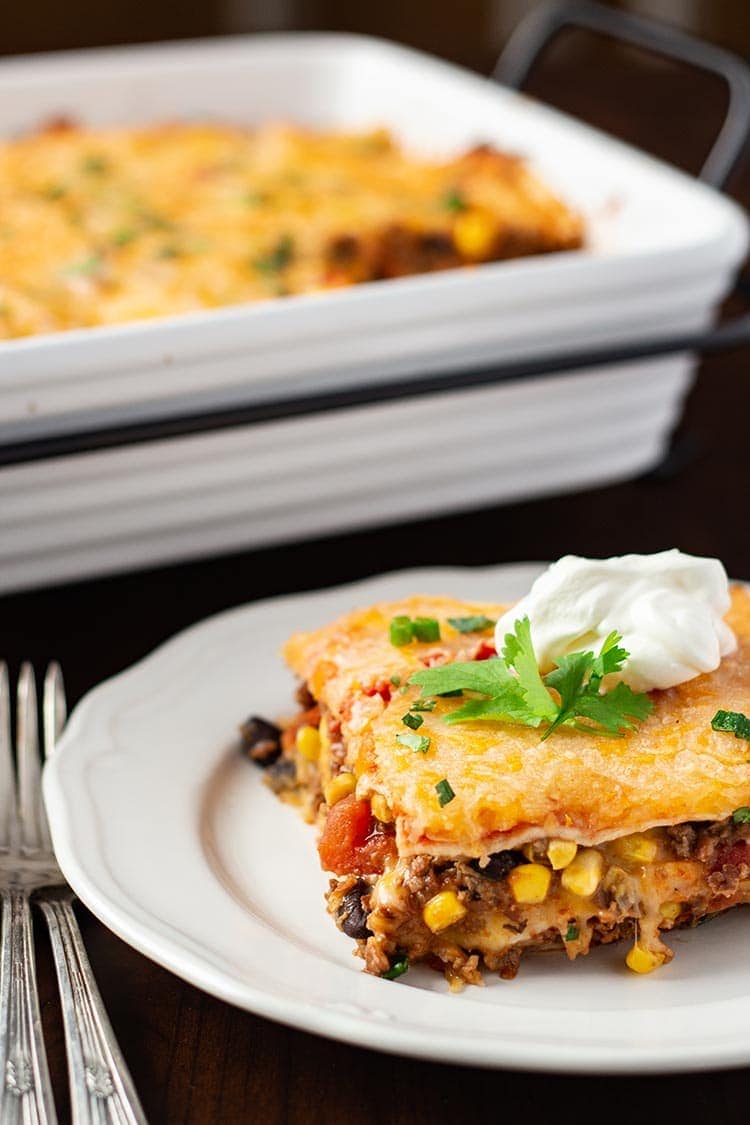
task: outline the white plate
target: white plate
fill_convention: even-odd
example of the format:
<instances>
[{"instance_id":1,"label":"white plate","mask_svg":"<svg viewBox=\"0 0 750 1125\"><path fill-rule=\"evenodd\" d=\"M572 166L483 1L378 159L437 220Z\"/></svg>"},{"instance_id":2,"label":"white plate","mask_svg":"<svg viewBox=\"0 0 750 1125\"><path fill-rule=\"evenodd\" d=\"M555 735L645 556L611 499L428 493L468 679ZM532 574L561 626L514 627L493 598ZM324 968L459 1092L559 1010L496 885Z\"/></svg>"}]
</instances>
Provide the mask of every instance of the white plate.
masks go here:
<instances>
[{"instance_id":1,"label":"white plate","mask_svg":"<svg viewBox=\"0 0 750 1125\"><path fill-rule=\"evenodd\" d=\"M515 599L527 589L540 567L528 564L473 570L439 569L402 572L332 590L271 600L230 611L185 631L139 664L91 692L73 714L57 754L45 771L45 791L55 845L63 870L82 900L115 932L146 955L210 993L269 1018L347 1042L396 1053L477 1065L590 1072L677 1071L750 1062L750 964L746 955L750 917L737 910L703 928L671 938L678 956L653 976L638 977L623 968L623 946L602 948L573 964L556 955L526 958L515 982L488 979L487 986L452 995L439 975L418 968L396 983L367 976L323 908L327 877L318 868L313 831L264 787L260 773L237 754L236 725L251 711L272 716L292 710L292 681L277 653L291 629L316 627L353 606L419 591L454 594L469 599Z\"/></svg>"}]
</instances>

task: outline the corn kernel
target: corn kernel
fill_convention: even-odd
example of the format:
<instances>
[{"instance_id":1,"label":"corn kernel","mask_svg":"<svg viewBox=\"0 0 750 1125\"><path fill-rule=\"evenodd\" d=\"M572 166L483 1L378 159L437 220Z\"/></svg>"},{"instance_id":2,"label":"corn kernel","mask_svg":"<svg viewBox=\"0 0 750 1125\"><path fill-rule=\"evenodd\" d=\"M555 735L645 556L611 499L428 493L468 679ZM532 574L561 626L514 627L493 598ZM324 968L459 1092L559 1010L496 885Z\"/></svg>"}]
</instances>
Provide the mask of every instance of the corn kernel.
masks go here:
<instances>
[{"instance_id":1,"label":"corn kernel","mask_svg":"<svg viewBox=\"0 0 750 1125\"><path fill-rule=\"evenodd\" d=\"M342 772L332 778L324 788L324 795L326 803L331 806L353 793L356 787L356 780L353 774L346 772Z\"/></svg>"},{"instance_id":2,"label":"corn kernel","mask_svg":"<svg viewBox=\"0 0 750 1125\"><path fill-rule=\"evenodd\" d=\"M491 219L479 211L470 210L458 216L455 222L453 230L453 238L456 246L460 253L468 258L478 260L490 254L495 238L495 228Z\"/></svg>"},{"instance_id":3,"label":"corn kernel","mask_svg":"<svg viewBox=\"0 0 750 1125\"><path fill-rule=\"evenodd\" d=\"M659 910L660 916L666 920L674 921L678 917L682 910L682 904L678 902L665 902L660 905Z\"/></svg>"},{"instance_id":4,"label":"corn kernel","mask_svg":"<svg viewBox=\"0 0 750 1125\"><path fill-rule=\"evenodd\" d=\"M551 865L554 870L560 870L566 868L572 861L575 858L578 848L577 844L571 841L558 839L554 839L549 841L547 848L547 855Z\"/></svg>"},{"instance_id":5,"label":"corn kernel","mask_svg":"<svg viewBox=\"0 0 750 1125\"><path fill-rule=\"evenodd\" d=\"M459 900L453 891L442 891L429 900L423 909L423 918L427 926L433 933L437 933L458 922L466 915L467 909Z\"/></svg>"},{"instance_id":6,"label":"corn kernel","mask_svg":"<svg viewBox=\"0 0 750 1125\"><path fill-rule=\"evenodd\" d=\"M296 737L296 748L300 755L308 761L312 762L316 762L319 758L321 746L321 741L319 732L317 728L307 725L303 725L297 730Z\"/></svg>"},{"instance_id":7,"label":"corn kernel","mask_svg":"<svg viewBox=\"0 0 750 1125\"><path fill-rule=\"evenodd\" d=\"M536 863L529 863L520 865L512 869L508 876L508 881L513 896L516 902L526 904L535 904L543 902L548 892L552 876L550 869L543 865Z\"/></svg>"},{"instance_id":8,"label":"corn kernel","mask_svg":"<svg viewBox=\"0 0 750 1125\"><path fill-rule=\"evenodd\" d=\"M393 820L393 814L388 803L381 794L375 794L371 799L371 806L372 812L376 819L384 823L391 823Z\"/></svg>"},{"instance_id":9,"label":"corn kernel","mask_svg":"<svg viewBox=\"0 0 750 1125\"><path fill-rule=\"evenodd\" d=\"M644 974L649 973L662 965L664 961L664 955L650 950L636 942L626 956L626 964L633 971L640 974Z\"/></svg>"},{"instance_id":10,"label":"corn kernel","mask_svg":"<svg viewBox=\"0 0 750 1125\"><path fill-rule=\"evenodd\" d=\"M656 858L658 846L655 840L639 833L619 839L616 843L616 850L621 857L632 862L646 863L651 862Z\"/></svg>"},{"instance_id":11,"label":"corn kernel","mask_svg":"<svg viewBox=\"0 0 750 1125\"><path fill-rule=\"evenodd\" d=\"M572 861L563 871L561 877L562 886L571 893L581 897L591 897L596 891L602 876L604 863L602 855L594 849L590 848L578 852L576 856Z\"/></svg>"}]
</instances>

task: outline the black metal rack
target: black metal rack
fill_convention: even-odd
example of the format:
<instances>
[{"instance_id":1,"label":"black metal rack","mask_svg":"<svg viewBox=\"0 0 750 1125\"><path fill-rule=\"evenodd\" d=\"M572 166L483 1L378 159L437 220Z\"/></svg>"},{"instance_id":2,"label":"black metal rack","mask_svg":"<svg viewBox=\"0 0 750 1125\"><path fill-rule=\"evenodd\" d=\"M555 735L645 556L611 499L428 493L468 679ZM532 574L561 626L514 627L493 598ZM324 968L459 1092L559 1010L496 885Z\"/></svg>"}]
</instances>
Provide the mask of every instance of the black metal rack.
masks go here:
<instances>
[{"instance_id":1,"label":"black metal rack","mask_svg":"<svg viewBox=\"0 0 750 1125\"><path fill-rule=\"evenodd\" d=\"M734 317L711 331L666 336L635 345L610 345L498 364L463 366L436 374L409 375L388 381L262 400L239 401L222 408L197 407L174 415L171 411L153 412L147 419L106 425L79 423L76 429L52 435L23 437L0 442L0 467L15 465L109 449L364 406L524 380L684 352L704 354L737 348L750 342L750 313ZM548 0L523 21L509 42L493 73L503 83L519 89L541 52L564 27L577 27L600 33L714 73L728 83L729 103L725 120L699 177L717 188L724 184L742 149L750 128L750 70L745 63L727 52L662 25L585 0ZM744 282L738 283L738 291L747 290Z\"/></svg>"}]
</instances>

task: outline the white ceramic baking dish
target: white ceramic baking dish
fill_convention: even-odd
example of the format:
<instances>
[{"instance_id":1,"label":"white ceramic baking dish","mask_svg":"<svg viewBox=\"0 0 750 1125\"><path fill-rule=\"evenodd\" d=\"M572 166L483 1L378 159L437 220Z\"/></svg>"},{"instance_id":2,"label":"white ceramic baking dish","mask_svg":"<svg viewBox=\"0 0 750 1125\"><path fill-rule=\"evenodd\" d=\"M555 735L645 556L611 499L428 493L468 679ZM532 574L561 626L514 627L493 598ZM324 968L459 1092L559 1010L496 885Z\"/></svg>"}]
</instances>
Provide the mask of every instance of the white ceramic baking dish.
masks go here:
<instances>
[{"instance_id":1,"label":"white ceramic baking dish","mask_svg":"<svg viewBox=\"0 0 750 1125\"><path fill-rule=\"evenodd\" d=\"M246 122L283 118L318 126L356 128L384 124L420 153L447 153L484 139L527 156L540 174L587 216L591 237L586 251L534 258L118 327L71 332L0 343L0 441L258 398L389 379L403 374L548 354L603 342L628 344L707 327L747 247L747 223L739 208L711 188L498 84L407 49L360 36L312 34L267 36L10 60L0 66L0 133L13 133L60 112L92 124L209 116ZM579 487L621 477L646 469L660 459L690 379L692 360L684 354L640 363L404 402L7 468L0 471L0 589L332 531L419 514Z\"/></svg>"}]
</instances>

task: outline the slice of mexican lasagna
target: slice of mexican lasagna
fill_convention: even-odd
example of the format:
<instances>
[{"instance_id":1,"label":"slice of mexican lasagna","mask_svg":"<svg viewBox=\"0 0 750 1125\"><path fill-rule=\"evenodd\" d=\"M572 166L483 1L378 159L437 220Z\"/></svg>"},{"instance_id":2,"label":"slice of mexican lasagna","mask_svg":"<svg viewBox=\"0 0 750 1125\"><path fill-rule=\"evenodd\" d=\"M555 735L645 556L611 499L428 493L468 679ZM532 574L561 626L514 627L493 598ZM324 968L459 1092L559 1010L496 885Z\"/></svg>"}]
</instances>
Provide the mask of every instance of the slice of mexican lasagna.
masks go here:
<instances>
[{"instance_id":1,"label":"slice of mexican lasagna","mask_svg":"<svg viewBox=\"0 0 750 1125\"><path fill-rule=\"evenodd\" d=\"M442 969L452 984L481 983L481 967L512 978L526 950L564 949L571 960L597 944L628 938L627 965L637 972L648 972L674 956L661 935L676 927L689 926L750 898L750 635L750 595L735 587L711 637L706 633L707 615L685 613L701 592L682 590L674 601L661 590L650 600L630 582L620 602L620 625L601 611L601 582L577 590L566 611L598 616L575 627L563 622L564 645L542 659L551 635L542 597L525 601L519 619L505 606L419 596L352 612L324 629L291 637L284 656L300 680L300 712L280 729L255 718L244 726L246 745L277 791L299 802L320 827L319 851L322 867L333 875L326 901L338 925L356 944L369 972L393 979L419 960ZM713 671L701 671L700 644L708 648ZM556 590L551 602L565 615L565 596ZM681 656L664 628L685 640Z\"/></svg>"}]
</instances>

